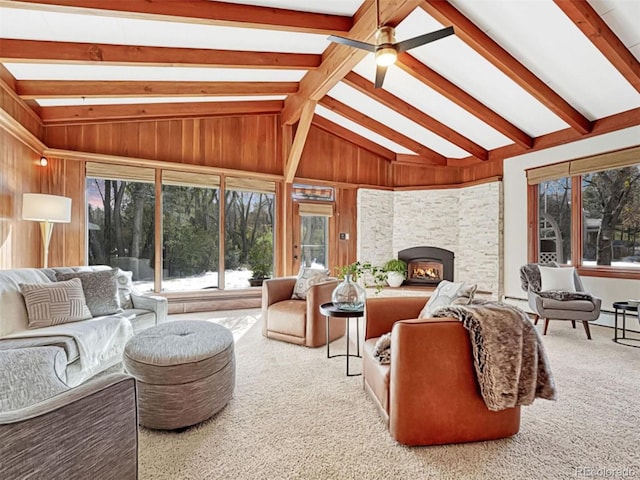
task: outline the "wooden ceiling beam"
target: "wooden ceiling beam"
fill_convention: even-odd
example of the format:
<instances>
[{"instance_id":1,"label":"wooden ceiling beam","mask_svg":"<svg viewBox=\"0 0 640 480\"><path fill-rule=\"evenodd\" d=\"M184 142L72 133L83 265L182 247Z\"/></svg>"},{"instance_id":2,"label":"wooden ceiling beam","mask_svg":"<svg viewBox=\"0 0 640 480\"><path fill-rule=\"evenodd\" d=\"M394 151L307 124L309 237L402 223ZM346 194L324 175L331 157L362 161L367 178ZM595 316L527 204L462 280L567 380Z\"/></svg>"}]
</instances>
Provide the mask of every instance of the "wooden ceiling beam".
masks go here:
<instances>
[{"instance_id":1,"label":"wooden ceiling beam","mask_svg":"<svg viewBox=\"0 0 640 480\"><path fill-rule=\"evenodd\" d=\"M1 0L0 6L66 13L101 15L123 18L131 18L233 27L250 28L320 34L343 34L349 31L353 24L352 17L298 11L266 7L205 0L177 0L165 1L131 0Z\"/></svg>"},{"instance_id":2,"label":"wooden ceiling beam","mask_svg":"<svg viewBox=\"0 0 640 480\"><path fill-rule=\"evenodd\" d=\"M418 166L448 166L449 162L446 158L440 159L428 158L418 155L396 154L396 160L391 163L396 164Z\"/></svg>"},{"instance_id":3,"label":"wooden ceiling beam","mask_svg":"<svg viewBox=\"0 0 640 480\"><path fill-rule=\"evenodd\" d=\"M490 160L497 160L504 159L540 150L574 142L582 139L589 138L608 133L636 126L640 126L640 108L635 108L630 110L599 119L594 122L593 129L588 134L582 135L570 128L543 135L535 138L534 146L530 149L524 149L517 145L511 145L498 148L489 152Z\"/></svg>"},{"instance_id":4,"label":"wooden ceiling beam","mask_svg":"<svg viewBox=\"0 0 640 480\"><path fill-rule=\"evenodd\" d=\"M191 118L229 115L279 113L283 106L283 101L279 100L265 101L224 102L179 103L135 104L47 107L41 108L41 117L45 125L60 124L72 124L123 121L141 121L157 119L178 118Z\"/></svg>"},{"instance_id":5,"label":"wooden ceiling beam","mask_svg":"<svg viewBox=\"0 0 640 480\"><path fill-rule=\"evenodd\" d=\"M287 97L282 115L282 122L286 124L292 124L299 120L303 106L308 100L319 101L332 88L367 55L367 52L356 48L335 44L329 46L323 55L322 63L317 70L307 72L301 81L298 93ZM363 41L371 41L377 28L375 0L365 0L355 16L353 26L346 36L353 39ZM417 7L424 0L379 0L380 6L380 24L395 26Z\"/></svg>"},{"instance_id":6,"label":"wooden ceiling beam","mask_svg":"<svg viewBox=\"0 0 640 480\"><path fill-rule=\"evenodd\" d=\"M463 41L531 95L552 111L570 126L582 134L588 133L592 127L591 122L540 79L475 25L453 6L447 2L424 2L420 5L424 11L443 24L453 26L457 37Z\"/></svg>"},{"instance_id":7,"label":"wooden ceiling beam","mask_svg":"<svg viewBox=\"0 0 640 480\"><path fill-rule=\"evenodd\" d=\"M412 139L372 118L367 116L355 109L344 104L330 96L326 96L318 102L323 106L356 123L394 142L423 157L446 162L446 158L438 153Z\"/></svg>"},{"instance_id":8,"label":"wooden ceiling beam","mask_svg":"<svg viewBox=\"0 0 640 480\"><path fill-rule=\"evenodd\" d=\"M169 66L210 67L307 70L317 68L321 61L321 55L268 52L236 51L166 47L157 47L88 43L41 41L0 38L0 62L64 63L148 66Z\"/></svg>"},{"instance_id":9,"label":"wooden ceiling beam","mask_svg":"<svg viewBox=\"0 0 640 480\"><path fill-rule=\"evenodd\" d=\"M448 80L407 53L401 53L398 58L396 65L404 71L442 95L446 98L463 108L522 147L529 148L533 145L533 139L523 131L493 111Z\"/></svg>"},{"instance_id":10,"label":"wooden ceiling beam","mask_svg":"<svg viewBox=\"0 0 640 480\"><path fill-rule=\"evenodd\" d=\"M190 81L186 82L170 81L53 81L19 80L16 84L16 93L23 99L63 98L86 97L147 97L170 96L238 96L261 95L286 95L297 92L298 82L208 82Z\"/></svg>"},{"instance_id":11,"label":"wooden ceiling beam","mask_svg":"<svg viewBox=\"0 0 640 480\"><path fill-rule=\"evenodd\" d=\"M344 77L343 82L348 85L416 123L426 129L436 134L481 160L488 160L488 151L479 145L432 117L426 114L387 91L383 89L376 89L373 84L366 79L354 72L350 72Z\"/></svg>"},{"instance_id":12,"label":"wooden ceiling beam","mask_svg":"<svg viewBox=\"0 0 640 480\"><path fill-rule=\"evenodd\" d=\"M304 108L297 128L295 134L284 169L284 183L292 183L294 179L304 148L316 107L316 102L309 101Z\"/></svg>"},{"instance_id":13,"label":"wooden ceiling beam","mask_svg":"<svg viewBox=\"0 0 640 480\"><path fill-rule=\"evenodd\" d=\"M581 0L554 0L556 4L564 13L583 33L636 90L640 92L640 63L635 57L624 45L613 31L588 2Z\"/></svg>"},{"instance_id":14,"label":"wooden ceiling beam","mask_svg":"<svg viewBox=\"0 0 640 480\"><path fill-rule=\"evenodd\" d=\"M374 154L391 161L395 160L396 154L392 151L382 146L327 119L318 115L314 115L312 122L312 125L362 148Z\"/></svg>"}]
</instances>

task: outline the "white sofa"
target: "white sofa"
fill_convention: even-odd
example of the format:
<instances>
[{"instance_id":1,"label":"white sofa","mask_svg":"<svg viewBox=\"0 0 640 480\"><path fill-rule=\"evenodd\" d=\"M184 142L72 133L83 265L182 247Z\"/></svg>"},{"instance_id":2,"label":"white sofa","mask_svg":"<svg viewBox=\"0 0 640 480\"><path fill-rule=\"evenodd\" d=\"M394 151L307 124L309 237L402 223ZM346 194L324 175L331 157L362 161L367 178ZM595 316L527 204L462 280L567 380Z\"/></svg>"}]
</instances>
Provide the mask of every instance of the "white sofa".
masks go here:
<instances>
[{"instance_id":1,"label":"white sofa","mask_svg":"<svg viewBox=\"0 0 640 480\"><path fill-rule=\"evenodd\" d=\"M66 324L34 329L28 329L28 315L23 296L20 290L20 284L48 283L55 282L57 273L84 272L107 270L111 268L107 266L86 266L42 269L28 268L24 269L0 270L0 350L40 346L60 346L66 351L67 363L64 379L69 386L76 386L92 376L111 367L121 361L121 354L125 342L132 334L166 320L168 309L167 299L163 297L141 294L131 291L130 296L133 308L125 309L119 313ZM87 352L86 344L80 344L77 332L78 328L99 331L108 323L119 325L120 331L117 337L113 330L109 331L109 346L104 346L104 351ZM102 348L102 340L96 343L96 349Z\"/></svg>"}]
</instances>

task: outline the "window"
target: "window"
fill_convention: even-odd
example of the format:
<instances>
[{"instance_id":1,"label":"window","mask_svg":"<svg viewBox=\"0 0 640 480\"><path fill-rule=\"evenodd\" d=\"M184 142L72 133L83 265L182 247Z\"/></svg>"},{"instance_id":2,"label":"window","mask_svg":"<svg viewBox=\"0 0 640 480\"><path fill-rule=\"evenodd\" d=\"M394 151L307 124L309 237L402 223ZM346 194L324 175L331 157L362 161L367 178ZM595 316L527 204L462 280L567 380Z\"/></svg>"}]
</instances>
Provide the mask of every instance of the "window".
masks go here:
<instances>
[{"instance_id":1,"label":"window","mask_svg":"<svg viewBox=\"0 0 640 480\"><path fill-rule=\"evenodd\" d=\"M162 289L168 291L198 290L218 287L219 215L219 190L215 188L207 188L178 185L167 185L163 176L162 198L163 204L163 274Z\"/></svg>"},{"instance_id":2,"label":"window","mask_svg":"<svg viewBox=\"0 0 640 480\"><path fill-rule=\"evenodd\" d=\"M244 288L250 286L252 277L264 278L272 275L274 268L274 226L275 182L257 179L228 177L223 180L219 175L104 164L87 162L87 168L88 260L89 265L105 264L131 271L137 288L143 291L191 291L220 288ZM156 211L156 191L162 198L162 211ZM156 258L156 244L162 244L157 249L162 258ZM156 185L156 176L161 179L162 185ZM161 270L161 275L156 275L156 266ZM156 229L156 220L163 228Z\"/></svg>"},{"instance_id":3,"label":"window","mask_svg":"<svg viewBox=\"0 0 640 480\"><path fill-rule=\"evenodd\" d=\"M329 217L325 216L317 216L303 215L301 218L301 261L303 265L315 268L328 268L328 260L327 256L328 242L328 223Z\"/></svg>"},{"instance_id":4,"label":"window","mask_svg":"<svg viewBox=\"0 0 640 480\"><path fill-rule=\"evenodd\" d=\"M613 266L640 268L640 164L627 167L582 175L583 246L582 251L582 265Z\"/></svg>"},{"instance_id":5,"label":"window","mask_svg":"<svg viewBox=\"0 0 640 480\"><path fill-rule=\"evenodd\" d=\"M537 255L532 255L532 260L543 262L554 261L578 266L584 274L630 278L640 278L640 165L640 147L634 148L527 170L528 182L537 194L528 197L538 204L529 209L530 215L537 211L538 226L530 244Z\"/></svg>"},{"instance_id":6,"label":"window","mask_svg":"<svg viewBox=\"0 0 640 480\"><path fill-rule=\"evenodd\" d=\"M87 178L86 182L88 205L88 265L105 264L133 272L133 281L139 291L152 291L154 284L154 228L155 196L154 185L150 183L99 178Z\"/></svg>"},{"instance_id":7,"label":"window","mask_svg":"<svg viewBox=\"0 0 640 480\"><path fill-rule=\"evenodd\" d=\"M232 190L227 189L225 193L225 264L226 268L225 277L225 288L235 288L249 286L249 279L254 278L258 280L268 277L273 273L274 193Z\"/></svg>"},{"instance_id":8,"label":"window","mask_svg":"<svg viewBox=\"0 0 640 480\"><path fill-rule=\"evenodd\" d=\"M543 263L554 261L561 263L571 263L571 178L563 178L562 179L546 181L539 184L539 261Z\"/></svg>"}]
</instances>

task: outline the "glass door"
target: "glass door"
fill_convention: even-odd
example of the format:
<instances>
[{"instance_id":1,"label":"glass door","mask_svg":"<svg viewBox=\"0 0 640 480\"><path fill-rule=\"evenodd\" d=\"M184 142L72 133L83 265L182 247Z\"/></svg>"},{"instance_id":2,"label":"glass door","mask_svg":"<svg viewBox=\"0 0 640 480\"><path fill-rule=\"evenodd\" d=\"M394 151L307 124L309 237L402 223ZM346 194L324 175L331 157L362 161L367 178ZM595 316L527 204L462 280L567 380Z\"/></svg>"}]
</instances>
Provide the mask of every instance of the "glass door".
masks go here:
<instances>
[{"instance_id":1,"label":"glass door","mask_svg":"<svg viewBox=\"0 0 640 480\"><path fill-rule=\"evenodd\" d=\"M308 216L306 215L301 217L300 228L300 260L306 267L321 268L328 268L328 223L329 217L323 216Z\"/></svg>"}]
</instances>

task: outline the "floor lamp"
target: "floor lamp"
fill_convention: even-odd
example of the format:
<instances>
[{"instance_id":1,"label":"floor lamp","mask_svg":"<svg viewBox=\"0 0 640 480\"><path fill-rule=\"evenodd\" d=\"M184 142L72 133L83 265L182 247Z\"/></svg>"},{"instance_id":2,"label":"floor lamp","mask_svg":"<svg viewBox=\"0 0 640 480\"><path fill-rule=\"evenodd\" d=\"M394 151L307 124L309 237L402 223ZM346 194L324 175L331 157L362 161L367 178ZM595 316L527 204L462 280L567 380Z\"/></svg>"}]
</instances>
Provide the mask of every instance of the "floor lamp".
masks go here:
<instances>
[{"instance_id":1,"label":"floor lamp","mask_svg":"<svg viewBox=\"0 0 640 480\"><path fill-rule=\"evenodd\" d=\"M44 268L48 268L48 261L49 245L52 233L53 227L55 223L69 223L71 219L71 198L54 195L29 193L23 194L22 217L23 220L39 221L41 229L44 250L43 254L44 262Z\"/></svg>"}]
</instances>

